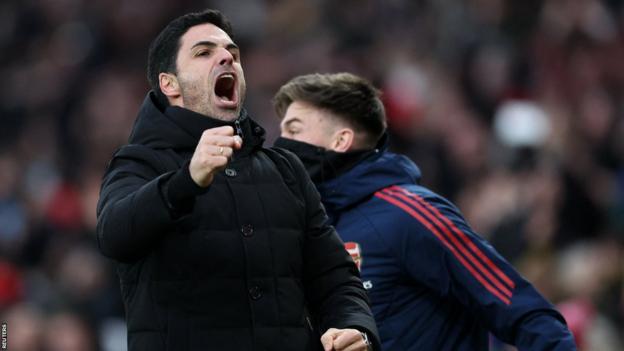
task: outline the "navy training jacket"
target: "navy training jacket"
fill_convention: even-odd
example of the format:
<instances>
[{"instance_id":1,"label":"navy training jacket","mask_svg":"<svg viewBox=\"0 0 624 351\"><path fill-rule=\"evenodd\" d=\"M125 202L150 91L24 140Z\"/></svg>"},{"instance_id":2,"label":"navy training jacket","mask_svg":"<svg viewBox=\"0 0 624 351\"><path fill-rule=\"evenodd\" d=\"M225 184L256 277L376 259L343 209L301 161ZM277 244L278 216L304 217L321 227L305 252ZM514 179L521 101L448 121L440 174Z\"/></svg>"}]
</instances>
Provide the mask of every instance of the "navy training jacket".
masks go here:
<instances>
[{"instance_id":1,"label":"navy training jacket","mask_svg":"<svg viewBox=\"0 0 624 351\"><path fill-rule=\"evenodd\" d=\"M520 350L576 350L574 339L560 313L487 242L471 229L457 208L447 200L419 184L420 172L417 166L406 157L381 150L340 176L317 186L332 222L361 271L362 280L368 291L384 350L428 350L479 351L488 350L488 331Z\"/></svg>"}]
</instances>

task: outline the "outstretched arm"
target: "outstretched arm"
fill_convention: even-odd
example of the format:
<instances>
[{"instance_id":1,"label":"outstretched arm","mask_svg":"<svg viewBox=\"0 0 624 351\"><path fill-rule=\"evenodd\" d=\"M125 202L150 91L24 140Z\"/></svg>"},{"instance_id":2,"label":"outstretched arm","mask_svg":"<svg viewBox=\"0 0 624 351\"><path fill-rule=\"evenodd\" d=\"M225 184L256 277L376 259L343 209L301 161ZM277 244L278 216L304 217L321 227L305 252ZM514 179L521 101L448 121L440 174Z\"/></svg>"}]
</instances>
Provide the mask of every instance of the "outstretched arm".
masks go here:
<instances>
[{"instance_id":1,"label":"outstretched arm","mask_svg":"<svg viewBox=\"0 0 624 351\"><path fill-rule=\"evenodd\" d=\"M532 285L517 273L515 269L484 240L469 227L455 206L441 197L429 192L416 193L401 187L395 186L376 193L377 197L401 209L409 220L411 230L404 231L402 240L396 240L406 247L396 248L410 274L418 280L423 282L443 296L451 295L468 309L482 316L482 321L498 338L523 350L567 350L576 350L573 337L567 327L563 318L546 299L539 294ZM423 263L423 259L435 260L435 262ZM423 265L437 269L423 269ZM414 236L414 230L423 235Z\"/></svg>"}]
</instances>

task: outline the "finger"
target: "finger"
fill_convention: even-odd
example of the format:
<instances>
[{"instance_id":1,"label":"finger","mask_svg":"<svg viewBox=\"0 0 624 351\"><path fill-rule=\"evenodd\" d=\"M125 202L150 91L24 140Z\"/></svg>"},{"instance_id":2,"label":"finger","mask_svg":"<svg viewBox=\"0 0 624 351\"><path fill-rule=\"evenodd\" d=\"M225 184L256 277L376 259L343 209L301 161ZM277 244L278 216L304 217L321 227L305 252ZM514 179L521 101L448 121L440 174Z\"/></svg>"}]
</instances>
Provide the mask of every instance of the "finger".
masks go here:
<instances>
[{"instance_id":1,"label":"finger","mask_svg":"<svg viewBox=\"0 0 624 351\"><path fill-rule=\"evenodd\" d=\"M323 346L324 351L332 351L333 349L333 336L326 333L321 336L321 342Z\"/></svg>"},{"instance_id":2,"label":"finger","mask_svg":"<svg viewBox=\"0 0 624 351\"><path fill-rule=\"evenodd\" d=\"M235 149L239 149L242 148L243 141L241 137L237 135L236 135L232 138L234 138L234 147Z\"/></svg>"},{"instance_id":3,"label":"finger","mask_svg":"<svg viewBox=\"0 0 624 351\"><path fill-rule=\"evenodd\" d=\"M224 156L215 156L215 159L214 166L215 164L214 171L219 171L223 169L227 166L229 162L229 158L228 158Z\"/></svg>"},{"instance_id":4,"label":"finger","mask_svg":"<svg viewBox=\"0 0 624 351\"><path fill-rule=\"evenodd\" d=\"M205 157L200 167L205 170L213 171L218 169L223 168L229 163L229 158L225 156L221 155L208 155L210 156Z\"/></svg>"},{"instance_id":5,"label":"finger","mask_svg":"<svg viewBox=\"0 0 624 351\"><path fill-rule=\"evenodd\" d=\"M233 150L231 147L215 145L206 145L201 151L203 156L206 157L220 156L224 156L228 158L233 154Z\"/></svg>"},{"instance_id":6,"label":"finger","mask_svg":"<svg viewBox=\"0 0 624 351\"><path fill-rule=\"evenodd\" d=\"M367 351L367 346L363 339L361 339L354 343L353 343L342 349L336 348L337 351Z\"/></svg>"},{"instance_id":7,"label":"finger","mask_svg":"<svg viewBox=\"0 0 624 351\"><path fill-rule=\"evenodd\" d=\"M225 146L235 148L236 146L236 137L229 136L215 135L206 135L200 139L199 145L208 145Z\"/></svg>"},{"instance_id":8,"label":"finger","mask_svg":"<svg viewBox=\"0 0 624 351\"><path fill-rule=\"evenodd\" d=\"M321 342L325 351L330 351L334 350L333 346L333 342L336 335L339 330L334 328L329 328L321 337Z\"/></svg>"},{"instance_id":9,"label":"finger","mask_svg":"<svg viewBox=\"0 0 624 351\"><path fill-rule=\"evenodd\" d=\"M211 156L224 156L229 159L233 154L233 148L225 146L219 146L213 145L215 146L211 146L210 153Z\"/></svg>"},{"instance_id":10,"label":"finger","mask_svg":"<svg viewBox=\"0 0 624 351\"><path fill-rule=\"evenodd\" d=\"M214 135L233 136L234 134L234 128L230 126L222 126L220 127L212 128L204 130L204 131L201 136L208 135Z\"/></svg>"},{"instance_id":11,"label":"finger","mask_svg":"<svg viewBox=\"0 0 624 351\"><path fill-rule=\"evenodd\" d=\"M363 343L362 337L359 331L353 329L345 330L336 337L334 341L334 348L339 351L346 350L350 345L358 343L360 341Z\"/></svg>"}]
</instances>

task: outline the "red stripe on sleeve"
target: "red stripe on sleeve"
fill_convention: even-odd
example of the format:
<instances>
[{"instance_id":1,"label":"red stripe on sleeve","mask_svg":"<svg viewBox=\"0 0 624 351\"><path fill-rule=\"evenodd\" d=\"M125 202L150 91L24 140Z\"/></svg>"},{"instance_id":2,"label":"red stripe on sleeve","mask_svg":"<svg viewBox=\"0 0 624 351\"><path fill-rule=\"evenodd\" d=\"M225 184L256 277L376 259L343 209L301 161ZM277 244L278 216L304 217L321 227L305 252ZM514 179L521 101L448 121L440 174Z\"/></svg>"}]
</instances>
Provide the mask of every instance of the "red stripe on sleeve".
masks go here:
<instances>
[{"instance_id":1,"label":"red stripe on sleeve","mask_svg":"<svg viewBox=\"0 0 624 351\"><path fill-rule=\"evenodd\" d=\"M398 199L390 195L378 192L374 195L402 209L413 217L430 230L454 255L471 274L489 291L503 302L508 305L510 304L510 299L495 288L474 269L464 258L444 237L432 223L428 221L412 208Z\"/></svg>"},{"instance_id":2,"label":"red stripe on sleeve","mask_svg":"<svg viewBox=\"0 0 624 351\"><path fill-rule=\"evenodd\" d=\"M487 277L494 285L497 288L505 294L509 299L513 295L511 291L487 270L457 238L457 237L450 232L448 228L441 223L439 219L425 209L423 205L419 203L402 192L384 190L385 194L393 195L400 198L405 202L415 207L431 221L441 228L447 239L449 239L460 252L467 258L470 263L476 267L479 272Z\"/></svg>"},{"instance_id":3,"label":"red stripe on sleeve","mask_svg":"<svg viewBox=\"0 0 624 351\"><path fill-rule=\"evenodd\" d=\"M466 234L462 231L449 219L445 216L436 208L421 197L406 190L398 186L393 186L392 189L399 190L415 198L433 212L447 224L453 231L471 250L503 281L508 285L510 289L515 289L515 283L488 257L468 238Z\"/></svg>"}]
</instances>

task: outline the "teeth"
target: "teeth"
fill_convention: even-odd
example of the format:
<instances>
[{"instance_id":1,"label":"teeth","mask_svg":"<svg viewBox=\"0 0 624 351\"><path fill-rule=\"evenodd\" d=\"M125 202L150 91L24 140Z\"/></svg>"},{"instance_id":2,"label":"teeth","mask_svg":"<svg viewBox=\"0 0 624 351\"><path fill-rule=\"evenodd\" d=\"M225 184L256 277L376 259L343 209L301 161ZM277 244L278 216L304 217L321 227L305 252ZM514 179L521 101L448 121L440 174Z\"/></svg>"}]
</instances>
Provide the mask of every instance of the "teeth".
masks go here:
<instances>
[{"instance_id":1,"label":"teeth","mask_svg":"<svg viewBox=\"0 0 624 351\"><path fill-rule=\"evenodd\" d=\"M221 78L227 78L234 79L234 76L232 74L228 73L221 75L220 79Z\"/></svg>"}]
</instances>

